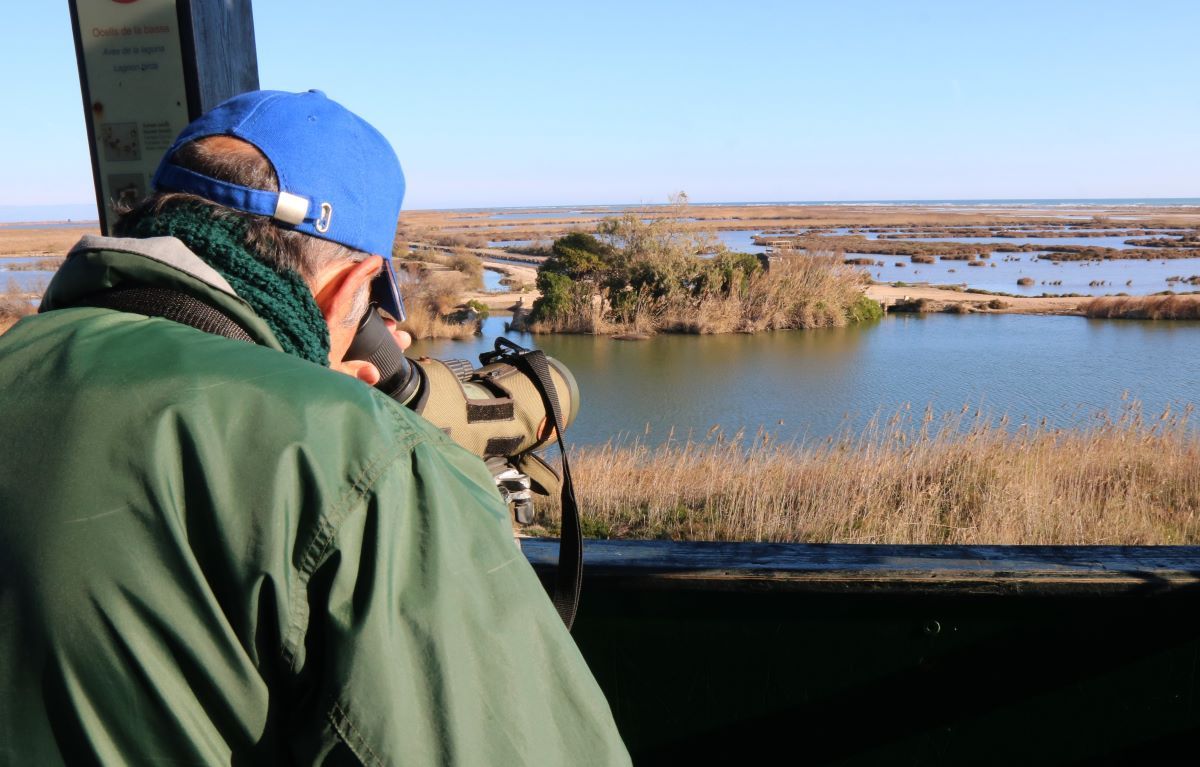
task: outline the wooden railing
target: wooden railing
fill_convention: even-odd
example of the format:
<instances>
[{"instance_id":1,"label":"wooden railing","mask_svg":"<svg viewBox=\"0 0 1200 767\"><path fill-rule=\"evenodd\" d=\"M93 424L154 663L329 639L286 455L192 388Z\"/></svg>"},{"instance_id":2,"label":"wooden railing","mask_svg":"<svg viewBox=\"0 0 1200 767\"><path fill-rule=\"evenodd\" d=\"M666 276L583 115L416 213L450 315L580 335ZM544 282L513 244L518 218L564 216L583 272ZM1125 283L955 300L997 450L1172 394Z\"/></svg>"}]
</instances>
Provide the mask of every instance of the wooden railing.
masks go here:
<instances>
[{"instance_id":1,"label":"wooden railing","mask_svg":"<svg viewBox=\"0 0 1200 767\"><path fill-rule=\"evenodd\" d=\"M1031 547L893 546L587 541L583 598L575 630L576 641L610 700L616 719L638 764L707 763L783 763L942 764L1052 764L1104 760L1148 763L1200 742L1200 547ZM557 541L526 540L522 546L538 573L548 578L555 565Z\"/></svg>"}]
</instances>

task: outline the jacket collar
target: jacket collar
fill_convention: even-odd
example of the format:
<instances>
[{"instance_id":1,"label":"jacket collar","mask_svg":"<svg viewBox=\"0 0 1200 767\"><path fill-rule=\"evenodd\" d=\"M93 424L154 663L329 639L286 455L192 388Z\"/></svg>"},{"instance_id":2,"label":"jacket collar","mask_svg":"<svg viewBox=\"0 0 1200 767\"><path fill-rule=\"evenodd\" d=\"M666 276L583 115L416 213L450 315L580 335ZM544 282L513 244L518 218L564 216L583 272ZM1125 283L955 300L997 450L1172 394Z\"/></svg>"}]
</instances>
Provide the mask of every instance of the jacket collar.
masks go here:
<instances>
[{"instance_id":1,"label":"jacket collar","mask_svg":"<svg viewBox=\"0 0 1200 767\"><path fill-rule=\"evenodd\" d=\"M258 344L281 350L279 342L266 324L216 270L196 255L182 242L175 237L117 238L85 235L70 252L66 260L52 279L41 302L39 312L73 307L85 296L114 288L137 285L171 288L186 293L219 309L243 326Z\"/></svg>"},{"instance_id":2,"label":"jacket collar","mask_svg":"<svg viewBox=\"0 0 1200 767\"><path fill-rule=\"evenodd\" d=\"M142 239L106 237L86 234L71 250L68 257L82 251L97 250L108 250L126 252L147 258L196 278L213 288L235 297L236 293L223 276L195 254L181 241L174 237L165 236Z\"/></svg>"}]
</instances>

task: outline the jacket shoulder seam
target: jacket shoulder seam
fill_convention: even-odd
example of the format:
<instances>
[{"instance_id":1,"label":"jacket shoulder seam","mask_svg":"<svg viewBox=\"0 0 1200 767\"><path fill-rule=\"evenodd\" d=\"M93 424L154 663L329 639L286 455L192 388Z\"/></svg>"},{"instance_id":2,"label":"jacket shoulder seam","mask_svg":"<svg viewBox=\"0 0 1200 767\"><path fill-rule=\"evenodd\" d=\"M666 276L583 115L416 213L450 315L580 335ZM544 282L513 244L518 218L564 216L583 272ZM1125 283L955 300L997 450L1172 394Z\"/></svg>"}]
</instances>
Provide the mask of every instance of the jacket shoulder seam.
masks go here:
<instances>
[{"instance_id":1,"label":"jacket shoulder seam","mask_svg":"<svg viewBox=\"0 0 1200 767\"><path fill-rule=\"evenodd\" d=\"M398 438L392 450L384 452L370 462L357 474L332 510L322 518L320 526L312 542L307 546L301 562L300 572L306 577L312 574L324 559L342 522L357 501L364 499L386 469L402 455L410 453L419 444L425 440L424 435L410 428ZM405 426L398 413L389 411L396 426Z\"/></svg>"},{"instance_id":2,"label":"jacket shoulder seam","mask_svg":"<svg viewBox=\"0 0 1200 767\"><path fill-rule=\"evenodd\" d=\"M339 500L328 513L322 516L319 526L311 542L306 546L298 568L298 586L291 600L287 636L282 647L283 656L288 668L294 671L300 643L307 630L309 620L308 599L308 584L311 576L328 555L342 523L351 510L364 500L386 469L426 440L425 436L404 422L399 412L388 409L394 424L398 428L393 449L384 451L364 466L353 478Z\"/></svg>"}]
</instances>

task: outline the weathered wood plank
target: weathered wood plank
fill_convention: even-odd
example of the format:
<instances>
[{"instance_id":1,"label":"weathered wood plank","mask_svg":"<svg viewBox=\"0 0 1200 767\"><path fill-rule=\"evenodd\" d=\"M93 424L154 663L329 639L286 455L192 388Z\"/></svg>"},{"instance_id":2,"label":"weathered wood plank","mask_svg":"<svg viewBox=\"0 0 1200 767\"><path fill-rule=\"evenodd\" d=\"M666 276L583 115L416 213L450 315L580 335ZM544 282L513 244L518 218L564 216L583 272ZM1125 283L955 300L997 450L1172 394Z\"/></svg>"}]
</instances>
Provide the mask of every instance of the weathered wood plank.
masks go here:
<instances>
[{"instance_id":1,"label":"weathered wood plank","mask_svg":"<svg viewBox=\"0 0 1200 767\"><path fill-rule=\"evenodd\" d=\"M590 587L669 589L854 591L959 591L973 593L1079 593L1153 592L1200 586L1200 547L1044 546L931 546L630 541L588 541L585 547L585 582ZM550 573L557 562L557 540L529 538L521 543L530 562L541 572Z\"/></svg>"},{"instance_id":2,"label":"weathered wood plank","mask_svg":"<svg viewBox=\"0 0 1200 767\"><path fill-rule=\"evenodd\" d=\"M583 597L572 635L606 695L636 764L775 763L783 752L814 764L1080 764L1119 754L1114 763L1159 761L1200 734L1200 706L1195 671L1200 645L1200 547L897 546L589 541L585 546ZM554 572L557 540L527 540L522 547L545 582Z\"/></svg>"},{"instance_id":3,"label":"weathered wood plank","mask_svg":"<svg viewBox=\"0 0 1200 767\"><path fill-rule=\"evenodd\" d=\"M189 109L192 120L232 96L259 88L259 80L251 0L179 0L178 11L181 25L184 65L187 78Z\"/></svg>"}]
</instances>

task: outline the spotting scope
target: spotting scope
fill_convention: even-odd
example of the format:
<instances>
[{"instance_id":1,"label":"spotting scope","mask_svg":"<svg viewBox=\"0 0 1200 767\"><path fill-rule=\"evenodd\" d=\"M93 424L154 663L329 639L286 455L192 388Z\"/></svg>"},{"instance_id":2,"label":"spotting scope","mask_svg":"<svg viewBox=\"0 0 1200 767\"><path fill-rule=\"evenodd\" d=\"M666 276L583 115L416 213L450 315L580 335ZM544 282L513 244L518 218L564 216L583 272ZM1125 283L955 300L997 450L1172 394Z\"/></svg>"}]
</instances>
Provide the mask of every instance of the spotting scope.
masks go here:
<instances>
[{"instance_id":1,"label":"spotting scope","mask_svg":"<svg viewBox=\"0 0 1200 767\"><path fill-rule=\"evenodd\" d=\"M574 421L580 407L577 380L561 362L502 338L497 340L495 350L480 355L480 368L462 359L437 360L428 357L408 358L403 353L374 304L361 319L346 359L368 361L377 367L381 376L375 387L443 429L454 441L486 462L518 523L527 524L534 520L531 491L546 496L560 489L559 474L534 452L556 438L554 420L563 431ZM557 420L548 416L557 407Z\"/></svg>"}]
</instances>

